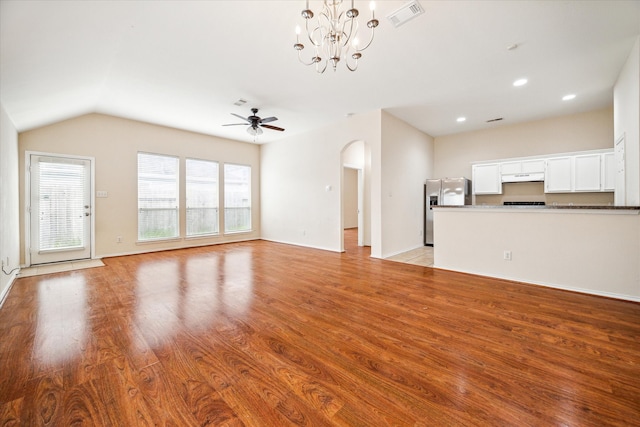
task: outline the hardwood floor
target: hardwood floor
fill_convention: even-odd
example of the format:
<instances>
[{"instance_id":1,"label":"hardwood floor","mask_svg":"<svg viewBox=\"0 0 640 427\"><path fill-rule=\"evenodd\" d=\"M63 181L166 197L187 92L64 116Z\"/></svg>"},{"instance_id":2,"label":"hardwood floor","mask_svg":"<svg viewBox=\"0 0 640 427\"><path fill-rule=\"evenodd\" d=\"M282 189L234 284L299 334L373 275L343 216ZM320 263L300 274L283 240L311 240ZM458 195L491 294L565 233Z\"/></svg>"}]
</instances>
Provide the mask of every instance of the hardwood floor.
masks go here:
<instances>
[{"instance_id":1,"label":"hardwood floor","mask_svg":"<svg viewBox=\"0 0 640 427\"><path fill-rule=\"evenodd\" d=\"M367 248L357 248L351 234L341 254L260 241L105 259L105 267L17 279L0 313L0 425L111 426L157 425L270 426L300 425L317 426L489 426L573 426L640 425L640 304L443 271L369 258Z\"/></svg>"}]
</instances>

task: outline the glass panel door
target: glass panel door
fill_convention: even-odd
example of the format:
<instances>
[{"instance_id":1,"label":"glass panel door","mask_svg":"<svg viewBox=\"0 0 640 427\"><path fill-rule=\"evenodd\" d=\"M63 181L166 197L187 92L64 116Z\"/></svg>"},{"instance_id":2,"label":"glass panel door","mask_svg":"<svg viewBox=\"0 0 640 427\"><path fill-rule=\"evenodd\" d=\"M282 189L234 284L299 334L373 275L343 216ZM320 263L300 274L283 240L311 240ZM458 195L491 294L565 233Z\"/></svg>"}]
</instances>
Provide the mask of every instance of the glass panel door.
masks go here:
<instances>
[{"instance_id":1,"label":"glass panel door","mask_svg":"<svg viewBox=\"0 0 640 427\"><path fill-rule=\"evenodd\" d=\"M85 259L91 258L91 187L90 160L52 156L30 155L30 265Z\"/></svg>"}]
</instances>

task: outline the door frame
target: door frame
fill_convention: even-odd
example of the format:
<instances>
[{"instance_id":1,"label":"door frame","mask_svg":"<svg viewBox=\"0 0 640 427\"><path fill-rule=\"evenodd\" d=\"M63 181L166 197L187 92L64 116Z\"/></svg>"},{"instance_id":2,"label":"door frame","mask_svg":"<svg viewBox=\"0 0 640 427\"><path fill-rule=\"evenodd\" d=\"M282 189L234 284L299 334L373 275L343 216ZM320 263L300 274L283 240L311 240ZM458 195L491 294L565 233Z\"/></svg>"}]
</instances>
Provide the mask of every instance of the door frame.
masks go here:
<instances>
[{"instance_id":1,"label":"door frame","mask_svg":"<svg viewBox=\"0 0 640 427\"><path fill-rule=\"evenodd\" d=\"M24 208L24 253L25 267L31 267L31 214L30 210L31 206L31 173L30 169L31 163L31 159L32 155L82 160L89 162L90 166L90 194L89 196L91 205L90 226L90 252L89 259L96 259L95 252L95 216L96 212L95 199L95 157L35 151L25 151L24 158L25 163Z\"/></svg>"},{"instance_id":2,"label":"door frame","mask_svg":"<svg viewBox=\"0 0 640 427\"><path fill-rule=\"evenodd\" d=\"M357 246L364 246L364 221L363 217L364 213L364 180L363 169L357 165L343 164L342 174L341 201L341 226L344 231L344 204L342 200L344 196L344 169L356 170L357 174L357 180L356 184L357 188ZM343 237L342 250L344 250L344 234Z\"/></svg>"}]
</instances>

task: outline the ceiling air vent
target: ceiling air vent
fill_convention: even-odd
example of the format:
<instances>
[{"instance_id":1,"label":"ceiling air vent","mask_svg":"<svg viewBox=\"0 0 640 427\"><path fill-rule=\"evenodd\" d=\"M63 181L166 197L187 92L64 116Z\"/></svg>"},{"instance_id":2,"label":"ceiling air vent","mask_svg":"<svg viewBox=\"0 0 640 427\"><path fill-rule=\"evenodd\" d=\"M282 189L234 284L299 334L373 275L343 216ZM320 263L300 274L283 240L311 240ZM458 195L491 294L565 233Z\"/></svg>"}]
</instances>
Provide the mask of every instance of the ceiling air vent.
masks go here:
<instances>
[{"instance_id":1,"label":"ceiling air vent","mask_svg":"<svg viewBox=\"0 0 640 427\"><path fill-rule=\"evenodd\" d=\"M419 15L423 14L424 10L416 0L407 3L397 10L387 15L387 18L396 28L400 26Z\"/></svg>"}]
</instances>

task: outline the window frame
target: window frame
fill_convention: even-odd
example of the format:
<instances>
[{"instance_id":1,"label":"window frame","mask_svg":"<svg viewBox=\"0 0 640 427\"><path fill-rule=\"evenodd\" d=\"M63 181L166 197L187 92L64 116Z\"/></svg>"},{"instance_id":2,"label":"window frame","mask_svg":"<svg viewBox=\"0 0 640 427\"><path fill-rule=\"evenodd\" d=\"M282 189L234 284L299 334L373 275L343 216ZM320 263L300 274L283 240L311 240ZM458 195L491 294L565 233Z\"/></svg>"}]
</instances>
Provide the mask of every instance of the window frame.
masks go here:
<instances>
[{"instance_id":1,"label":"window frame","mask_svg":"<svg viewBox=\"0 0 640 427\"><path fill-rule=\"evenodd\" d=\"M222 182L223 196L223 235L246 233L253 232L253 210L252 201L253 193L252 195L253 185L253 169L252 165L239 163L228 162L224 162L222 170L223 176ZM227 166L245 167L249 169L248 191L248 206L249 210L248 215L248 228L246 229L231 230L227 229L228 219L227 210L231 208L227 206ZM244 208L240 206L235 206L233 208Z\"/></svg>"},{"instance_id":2,"label":"window frame","mask_svg":"<svg viewBox=\"0 0 640 427\"><path fill-rule=\"evenodd\" d=\"M185 196L184 208L185 214L185 239L194 239L212 237L221 235L221 210L222 212L221 203L221 170L220 166L221 162L214 160L191 157L185 157L184 160L184 174ZM216 185L217 207L216 205L217 212L216 231L208 233L189 234L189 187L188 164L189 161L204 162L216 164Z\"/></svg>"},{"instance_id":3,"label":"window frame","mask_svg":"<svg viewBox=\"0 0 640 427\"><path fill-rule=\"evenodd\" d=\"M180 209L181 211L181 194L180 190L181 182L181 156L166 154L138 151L136 155L136 164L137 192L136 196L137 204L137 243L153 243L165 241L173 241L182 239ZM140 171L140 155L154 156L159 157L174 159L176 164L175 181L175 208L156 208L158 209L175 210L175 227L176 233L172 236L164 236L153 238L141 238L141 224L140 217L141 209L151 209L149 208L140 208L140 184L141 180Z\"/></svg>"}]
</instances>

